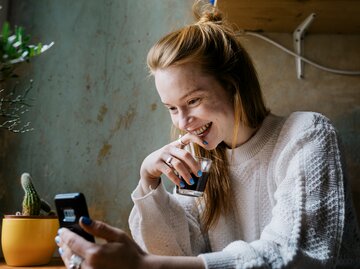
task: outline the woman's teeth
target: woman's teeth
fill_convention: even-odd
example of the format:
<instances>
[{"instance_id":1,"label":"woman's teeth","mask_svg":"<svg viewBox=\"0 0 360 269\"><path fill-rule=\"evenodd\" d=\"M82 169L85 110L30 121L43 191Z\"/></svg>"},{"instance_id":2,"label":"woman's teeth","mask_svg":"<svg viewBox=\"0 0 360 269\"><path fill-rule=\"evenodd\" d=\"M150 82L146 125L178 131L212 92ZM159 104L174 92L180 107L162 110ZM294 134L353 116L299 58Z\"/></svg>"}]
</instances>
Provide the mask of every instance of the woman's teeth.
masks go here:
<instances>
[{"instance_id":1,"label":"woman's teeth","mask_svg":"<svg viewBox=\"0 0 360 269\"><path fill-rule=\"evenodd\" d=\"M192 133L198 136L202 134L204 132L210 127L211 123L211 122L194 131Z\"/></svg>"}]
</instances>

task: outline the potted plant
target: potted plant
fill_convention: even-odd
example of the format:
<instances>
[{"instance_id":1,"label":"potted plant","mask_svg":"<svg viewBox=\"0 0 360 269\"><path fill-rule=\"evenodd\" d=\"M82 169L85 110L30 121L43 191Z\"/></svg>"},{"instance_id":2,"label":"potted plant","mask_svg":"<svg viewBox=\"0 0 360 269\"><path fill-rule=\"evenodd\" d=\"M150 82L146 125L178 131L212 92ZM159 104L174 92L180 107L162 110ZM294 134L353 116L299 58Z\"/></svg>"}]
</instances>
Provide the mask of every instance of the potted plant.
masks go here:
<instances>
[{"instance_id":1,"label":"potted plant","mask_svg":"<svg viewBox=\"0 0 360 269\"><path fill-rule=\"evenodd\" d=\"M2 224L2 236L1 240L4 257L7 264L11 266L28 266L41 265L49 263L55 251L56 247L54 239L59 228L59 223L57 217L47 202L40 198L33 184L29 173L23 173L21 176L21 184L25 193L22 204L22 213L18 212L14 215L5 215Z\"/></svg>"},{"instance_id":2,"label":"potted plant","mask_svg":"<svg viewBox=\"0 0 360 269\"><path fill-rule=\"evenodd\" d=\"M29 126L30 123L22 123L21 116L26 112L28 107L30 106L28 96L27 96L32 86L32 81L30 81L30 85L22 92L18 93L18 89L14 86L9 90L2 88L13 79L18 78L18 74L15 71L22 63L31 61L30 59L41 54L53 46L54 41L47 45L43 45L40 43L33 45L29 44L30 36L26 35L23 27L16 26L13 33L11 30L9 23L5 22L3 25L0 38L0 103L0 128L8 130L17 133L25 132L31 130Z\"/></svg>"},{"instance_id":3,"label":"potted plant","mask_svg":"<svg viewBox=\"0 0 360 269\"><path fill-rule=\"evenodd\" d=\"M41 200L34 187L29 174L25 172L21 177L22 185L24 189L25 193L22 212L14 215L5 215L2 221L1 234L1 239L3 254L7 264L13 266L27 266L45 264L49 262L53 254L56 247L54 240L59 225L56 217L44 201ZM32 58L41 54L55 44L53 42L48 45L43 45L39 43L35 45L30 44L30 36L26 34L23 27L16 26L12 32L9 23L5 22L2 27L0 35L0 129L16 133L22 133L33 130L28 122L24 123L21 118L28 110L31 99L27 96L32 87L32 81L23 89L18 89L19 74L17 69Z\"/></svg>"}]
</instances>

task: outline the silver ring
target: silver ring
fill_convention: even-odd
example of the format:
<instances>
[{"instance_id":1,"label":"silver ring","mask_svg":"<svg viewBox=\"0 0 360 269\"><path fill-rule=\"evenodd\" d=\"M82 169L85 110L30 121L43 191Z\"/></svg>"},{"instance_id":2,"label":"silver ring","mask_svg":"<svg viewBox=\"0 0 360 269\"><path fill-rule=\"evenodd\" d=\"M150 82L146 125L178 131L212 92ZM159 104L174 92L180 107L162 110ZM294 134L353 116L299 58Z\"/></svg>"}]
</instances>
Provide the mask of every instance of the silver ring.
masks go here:
<instances>
[{"instance_id":1,"label":"silver ring","mask_svg":"<svg viewBox=\"0 0 360 269\"><path fill-rule=\"evenodd\" d=\"M181 136L178 140L178 142L182 145L180 146L185 146L188 144L186 144L181 140Z\"/></svg>"},{"instance_id":2,"label":"silver ring","mask_svg":"<svg viewBox=\"0 0 360 269\"><path fill-rule=\"evenodd\" d=\"M166 161L166 163L169 167L173 168L172 164L171 163L171 162L173 158L171 155Z\"/></svg>"},{"instance_id":3,"label":"silver ring","mask_svg":"<svg viewBox=\"0 0 360 269\"><path fill-rule=\"evenodd\" d=\"M79 269L81 268L81 264L83 260L83 258L75 254L73 254L70 258L69 265L69 269Z\"/></svg>"}]
</instances>

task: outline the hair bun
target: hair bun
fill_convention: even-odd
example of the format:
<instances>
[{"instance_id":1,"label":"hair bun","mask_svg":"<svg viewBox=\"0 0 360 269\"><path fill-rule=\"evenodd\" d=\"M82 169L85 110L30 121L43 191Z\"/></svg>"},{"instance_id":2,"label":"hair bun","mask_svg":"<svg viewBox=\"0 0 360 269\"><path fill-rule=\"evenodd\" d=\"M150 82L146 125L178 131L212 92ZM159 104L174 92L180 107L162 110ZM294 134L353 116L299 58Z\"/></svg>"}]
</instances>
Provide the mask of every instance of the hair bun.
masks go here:
<instances>
[{"instance_id":1,"label":"hair bun","mask_svg":"<svg viewBox=\"0 0 360 269\"><path fill-rule=\"evenodd\" d=\"M195 17L198 21L198 23L204 23L211 22L218 23L222 23L223 19L223 17L220 11L214 6L210 4L200 0L201 1L196 1L193 6L193 12Z\"/></svg>"},{"instance_id":2,"label":"hair bun","mask_svg":"<svg viewBox=\"0 0 360 269\"><path fill-rule=\"evenodd\" d=\"M222 15L218 12L216 11L212 13L210 12L204 13L199 20L199 22L218 22L216 23L222 22Z\"/></svg>"}]
</instances>

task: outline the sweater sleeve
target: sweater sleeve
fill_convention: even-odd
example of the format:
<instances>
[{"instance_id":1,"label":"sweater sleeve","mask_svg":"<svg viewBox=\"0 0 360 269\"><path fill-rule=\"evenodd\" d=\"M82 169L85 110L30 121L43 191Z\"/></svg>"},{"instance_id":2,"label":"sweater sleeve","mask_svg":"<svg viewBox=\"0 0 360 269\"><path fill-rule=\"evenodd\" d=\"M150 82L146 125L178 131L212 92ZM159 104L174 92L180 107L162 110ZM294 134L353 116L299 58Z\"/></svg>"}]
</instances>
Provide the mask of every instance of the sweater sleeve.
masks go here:
<instances>
[{"instance_id":1,"label":"sweater sleeve","mask_svg":"<svg viewBox=\"0 0 360 269\"><path fill-rule=\"evenodd\" d=\"M286 133L289 137L283 140L288 141L278 149L277 159L274 163L274 180L276 184L276 190L274 196L276 203L272 211L272 217L270 222L263 230L259 239L249 243L242 241L236 241L231 243L221 251L200 255L206 263L208 269L223 268L331 268L335 266L340 247L344 225L344 197L343 174L335 129L324 119L299 133Z\"/></svg>"},{"instance_id":2,"label":"sweater sleeve","mask_svg":"<svg viewBox=\"0 0 360 269\"><path fill-rule=\"evenodd\" d=\"M153 254L176 256L189 256L196 255L205 251L205 240L200 228L199 215L195 199L190 197L178 197L167 192L162 183L155 190L144 191L140 183L132 194L132 198L134 205L129 218L129 224L132 236L137 243L146 251Z\"/></svg>"}]
</instances>

